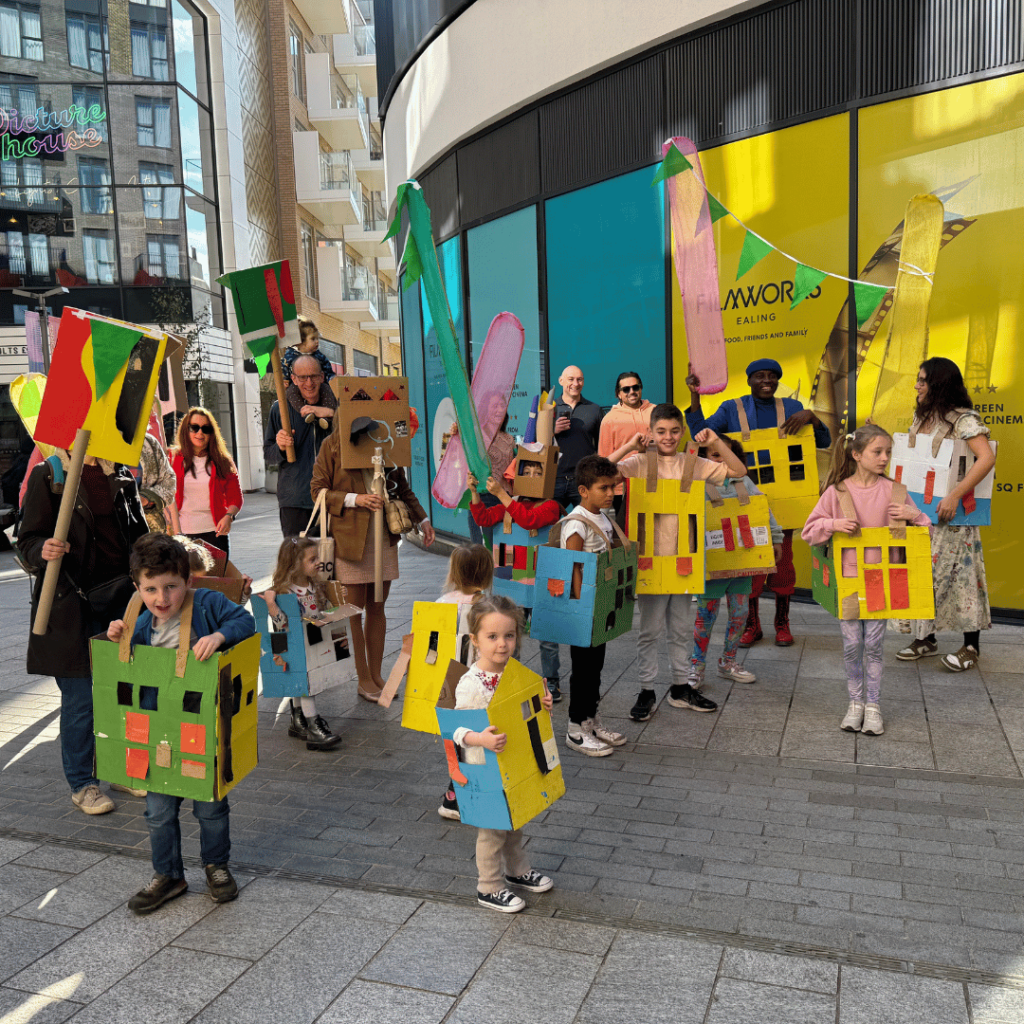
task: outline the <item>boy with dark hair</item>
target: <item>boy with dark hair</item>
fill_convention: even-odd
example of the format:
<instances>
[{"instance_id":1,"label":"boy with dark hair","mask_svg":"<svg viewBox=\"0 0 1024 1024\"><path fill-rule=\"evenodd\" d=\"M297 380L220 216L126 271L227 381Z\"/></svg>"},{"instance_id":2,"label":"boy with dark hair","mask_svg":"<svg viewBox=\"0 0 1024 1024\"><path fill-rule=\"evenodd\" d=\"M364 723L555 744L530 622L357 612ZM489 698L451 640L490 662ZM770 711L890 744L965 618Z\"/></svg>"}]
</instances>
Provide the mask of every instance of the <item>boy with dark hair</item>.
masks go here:
<instances>
[{"instance_id":1,"label":"boy with dark hair","mask_svg":"<svg viewBox=\"0 0 1024 1024\"><path fill-rule=\"evenodd\" d=\"M585 647L570 646L571 664L569 718L566 740L568 746L589 756L602 757L610 755L615 747L626 743L626 737L603 726L598 713L600 699L601 673L605 658L605 644ZM560 536L560 545L564 549L597 553L606 549L602 537L611 545L613 540L613 525L604 511L612 506L618 474L615 466L604 456L590 455L581 459L576 468L576 487L580 497L579 506L564 520ZM579 598L582 586L582 566L576 565L573 570L571 592L572 598Z\"/></svg>"},{"instance_id":2,"label":"boy with dark hair","mask_svg":"<svg viewBox=\"0 0 1024 1024\"><path fill-rule=\"evenodd\" d=\"M660 594L638 594L639 628L637 635L637 661L640 691L629 715L636 721L647 721L658 703L653 684L658 674L658 641L661 636L667 637L673 680L667 699L670 705L705 713L717 711L717 704L702 694L689 682L692 629L690 617L691 595L682 593ZM651 415L651 429L657 461L658 479L682 480L686 453L677 451L684 435L683 414L675 405L664 403L656 406ZM723 461L719 464L697 457L693 478L721 485L730 474L739 478L745 475L745 466L711 430L702 430L693 440L720 454ZM611 460L624 478L647 476L648 451L643 434L638 433L613 454ZM655 518L654 555L673 554L678 550L678 517L663 515Z\"/></svg>"},{"instance_id":3,"label":"boy with dark hair","mask_svg":"<svg viewBox=\"0 0 1024 1024\"><path fill-rule=\"evenodd\" d=\"M135 543L130 560L131 575L146 610L139 615L132 639L133 643L170 648L178 647L183 607L191 600L191 649L197 660L204 661L221 648L229 648L256 633L254 617L216 590L189 590L189 554L180 542L167 535L148 534ZM154 877L149 884L129 900L129 909L139 915L147 914L187 891L182 858L179 812L184 798L147 792L145 817L149 826ZM228 801L226 797L215 801L193 800L193 813L200 825L200 847L211 900L220 903L235 899L239 890L227 866L230 849ZM119 642L124 630L124 620L110 622L106 638Z\"/></svg>"}]
</instances>

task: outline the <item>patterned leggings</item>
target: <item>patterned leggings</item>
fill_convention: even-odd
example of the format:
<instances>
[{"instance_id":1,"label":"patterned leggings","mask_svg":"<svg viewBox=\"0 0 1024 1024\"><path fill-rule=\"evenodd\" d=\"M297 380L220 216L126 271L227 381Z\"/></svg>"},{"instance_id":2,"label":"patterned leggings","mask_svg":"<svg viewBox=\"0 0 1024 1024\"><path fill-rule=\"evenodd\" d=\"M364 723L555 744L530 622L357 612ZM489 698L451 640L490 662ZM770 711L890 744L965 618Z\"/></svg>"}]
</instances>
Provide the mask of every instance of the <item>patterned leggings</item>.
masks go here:
<instances>
[{"instance_id":1,"label":"patterned leggings","mask_svg":"<svg viewBox=\"0 0 1024 1024\"><path fill-rule=\"evenodd\" d=\"M699 596L696 603L696 610L691 661L692 665L702 669L705 663L711 633L718 615L721 598L710 598ZM722 660L727 663L735 661L741 636L745 627L748 610L749 594L727 593L726 598L729 618Z\"/></svg>"},{"instance_id":2,"label":"patterned leggings","mask_svg":"<svg viewBox=\"0 0 1024 1024\"><path fill-rule=\"evenodd\" d=\"M879 703L883 660L883 645L887 624L887 620L842 620L840 624L843 641L843 653L847 676L848 690L851 701L864 701L864 683L867 691L866 703Z\"/></svg>"}]
</instances>

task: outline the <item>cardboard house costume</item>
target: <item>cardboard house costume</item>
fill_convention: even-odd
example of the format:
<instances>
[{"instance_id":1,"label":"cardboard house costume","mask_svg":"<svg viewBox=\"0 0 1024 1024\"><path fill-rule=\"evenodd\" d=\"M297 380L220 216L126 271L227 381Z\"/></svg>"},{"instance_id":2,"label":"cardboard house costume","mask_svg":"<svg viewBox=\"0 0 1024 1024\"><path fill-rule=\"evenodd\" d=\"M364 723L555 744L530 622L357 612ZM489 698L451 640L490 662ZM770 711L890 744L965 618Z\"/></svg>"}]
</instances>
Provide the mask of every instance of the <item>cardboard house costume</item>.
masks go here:
<instances>
[{"instance_id":1,"label":"cardboard house costume","mask_svg":"<svg viewBox=\"0 0 1024 1024\"><path fill-rule=\"evenodd\" d=\"M891 472L893 479L906 485L909 496L934 524L938 522L938 505L966 475L977 460L967 441L947 436L953 424L947 423L933 434L922 434L915 431L894 434ZM991 525L991 504L995 467L959 502L956 513L947 525ZM997 453L998 443L985 438L993 453Z\"/></svg>"},{"instance_id":2,"label":"cardboard house costume","mask_svg":"<svg viewBox=\"0 0 1024 1024\"><path fill-rule=\"evenodd\" d=\"M294 594L281 593L276 596L277 605L288 618L287 628L279 631L273 629L266 602L261 595L252 594L252 610L263 635L260 663L263 683L262 692L266 697L289 697L314 696L328 688L355 681L357 677L352 641L351 617L361 611L352 605L342 605L328 609L315 618L305 615L298 599Z\"/></svg>"},{"instance_id":3,"label":"cardboard house costume","mask_svg":"<svg viewBox=\"0 0 1024 1024\"><path fill-rule=\"evenodd\" d=\"M142 600L135 596L126 613L122 639L116 643L97 636L90 641L93 673L93 703L97 778L125 786L143 788L152 792L204 801L220 800L257 765L257 700L260 639L258 633L200 663L190 650L192 598L189 594L181 612L181 633L177 650L130 643Z\"/></svg>"},{"instance_id":4,"label":"cardboard house costume","mask_svg":"<svg viewBox=\"0 0 1024 1024\"><path fill-rule=\"evenodd\" d=\"M816 603L840 620L917 619L933 619L935 613L929 528L901 523L884 527L860 528L854 536L835 532L825 545L812 545L812 594ZM856 520L857 516L848 490L838 486L837 490L844 516ZM904 504L908 491L903 484L897 483L893 485L892 503ZM851 553L856 557L856 575L844 576L844 553ZM868 551L873 559L866 561Z\"/></svg>"},{"instance_id":5,"label":"cardboard house costume","mask_svg":"<svg viewBox=\"0 0 1024 1024\"><path fill-rule=\"evenodd\" d=\"M740 399L735 399L740 423L740 438L746 453L747 474L764 493L781 528L800 530L817 503L819 496L819 479L813 427L808 424L792 435L787 435L782 426L786 419L782 399L775 398L778 428L762 428L751 431L745 410Z\"/></svg>"},{"instance_id":6,"label":"cardboard house costume","mask_svg":"<svg viewBox=\"0 0 1024 1024\"><path fill-rule=\"evenodd\" d=\"M386 463L390 466L409 467L412 463L408 378L391 376L379 377L336 376L328 383L339 403L334 415L338 420L335 429L340 439L341 466L346 469L373 469L372 459L375 445L383 446ZM364 418L371 420L371 425L354 423Z\"/></svg>"},{"instance_id":7,"label":"cardboard house costume","mask_svg":"<svg viewBox=\"0 0 1024 1024\"><path fill-rule=\"evenodd\" d=\"M542 704L544 685L541 677L515 660L510 658L487 708L455 710L455 690L467 667L454 660L448 664L443 688L436 703L435 716L445 746L451 778L454 784L462 822L481 828L509 830L519 829L564 795L565 788L550 716ZM507 735L507 744L501 753L485 750L485 764L468 764L459 759L459 750L453 739L455 730L464 727L477 732L485 730L489 725Z\"/></svg>"},{"instance_id":8,"label":"cardboard house costume","mask_svg":"<svg viewBox=\"0 0 1024 1024\"><path fill-rule=\"evenodd\" d=\"M638 556L637 592L641 594L702 594L705 589L705 542L706 520L705 481L693 479L697 453L687 450L682 479L658 479L657 453L650 449L647 454L647 473L645 478L634 477L627 480L626 507L627 534L636 544ZM661 517L673 517L678 520L676 548L667 552L657 548L658 522Z\"/></svg>"},{"instance_id":9,"label":"cardboard house costume","mask_svg":"<svg viewBox=\"0 0 1024 1024\"><path fill-rule=\"evenodd\" d=\"M224 552L214 548L213 545L203 544L214 561L214 566L210 573L205 576L190 576L189 587L215 590L223 594L235 604L244 605L249 599L251 592L251 585L246 582L244 574L235 567Z\"/></svg>"},{"instance_id":10,"label":"cardboard house costume","mask_svg":"<svg viewBox=\"0 0 1024 1024\"><path fill-rule=\"evenodd\" d=\"M632 627L637 581L637 548L613 521L617 542L615 547L610 546L603 534L581 517L569 516L550 527L548 543L538 548L533 612L531 618L531 636L535 639L584 647L601 645L629 631ZM561 524L567 519L576 519L601 536L606 548L600 553L568 550L560 547ZM579 598L572 598L572 577L575 564L582 567L582 581Z\"/></svg>"},{"instance_id":11,"label":"cardboard house costume","mask_svg":"<svg viewBox=\"0 0 1024 1024\"><path fill-rule=\"evenodd\" d=\"M438 726L435 710L450 664L453 660L466 666L470 665L472 648L466 623L469 606L450 603L419 601L413 605L411 645L402 719L402 726L418 731L437 734Z\"/></svg>"},{"instance_id":12,"label":"cardboard house costume","mask_svg":"<svg viewBox=\"0 0 1024 1024\"><path fill-rule=\"evenodd\" d=\"M769 574L775 570L774 551L771 534L769 506L766 496L759 494L750 494L742 480L737 480L734 485L737 494L736 498L723 498L714 484L704 482L708 505L706 513L705 540L705 558L706 578L710 580Z\"/></svg>"}]
</instances>

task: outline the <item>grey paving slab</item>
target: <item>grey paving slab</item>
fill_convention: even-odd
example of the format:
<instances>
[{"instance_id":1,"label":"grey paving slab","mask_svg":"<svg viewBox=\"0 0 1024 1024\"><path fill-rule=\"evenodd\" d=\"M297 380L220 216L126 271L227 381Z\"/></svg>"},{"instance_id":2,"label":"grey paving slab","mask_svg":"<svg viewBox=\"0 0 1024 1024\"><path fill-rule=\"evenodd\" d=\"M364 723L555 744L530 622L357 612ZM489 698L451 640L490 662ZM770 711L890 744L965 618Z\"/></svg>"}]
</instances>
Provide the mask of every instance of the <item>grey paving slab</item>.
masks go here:
<instances>
[{"instance_id":1,"label":"grey paving slab","mask_svg":"<svg viewBox=\"0 0 1024 1024\"><path fill-rule=\"evenodd\" d=\"M904 974L881 972L843 966L840 970L840 987L838 1024L919 1024L923 1021L941 1021L945 1024L969 1024L963 984Z\"/></svg>"},{"instance_id":2,"label":"grey paving slab","mask_svg":"<svg viewBox=\"0 0 1024 1024\"><path fill-rule=\"evenodd\" d=\"M454 997L388 984L357 979L348 986L318 1019L318 1024L366 1024L371 1021L375 1024L438 1024L445 1018L455 1001Z\"/></svg>"},{"instance_id":3,"label":"grey paving slab","mask_svg":"<svg viewBox=\"0 0 1024 1024\"><path fill-rule=\"evenodd\" d=\"M10 1024L60 1024L81 1008L81 1004L49 996L29 994L0 986L0 1020Z\"/></svg>"},{"instance_id":4,"label":"grey paving slab","mask_svg":"<svg viewBox=\"0 0 1024 1024\"><path fill-rule=\"evenodd\" d=\"M516 915L511 928L502 942L515 944L519 943L541 947L550 950L562 950L602 957L608 950L615 936L615 929L571 921L520 915Z\"/></svg>"},{"instance_id":5,"label":"grey paving slab","mask_svg":"<svg viewBox=\"0 0 1024 1024\"><path fill-rule=\"evenodd\" d=\"M362 892L355 890L337 890L317 908L319 912L338 914L348 917L388 922L394 924L403 924L423 904L420 900L386 894Z\"/></svg>"},{"instance_id":6,"label":"grey paving slab","mask_svg":"<svg viewBox=\"0 0 1024 1024\"><path fill-rule=\"evenodd\" d=\"M720 972L723 977L748 981L765 982L794 989L801 989L834 996L837 990L838 966L826 961L813 960L792 956L784 956L753 950L731 948L726 950Z\"/></svg>"},{"instance_id":7,"label":"grey paving slab","mask_svg":"<svg viewBox=\"0 0 1024 1024\"><path fill-rule=\"evenodd\" d=\"M705 1024L762 1024L766 1021L784 1021L788 1024L817 1024L834 1019L836 996L769 984L730 978L722 978L716 983Z\"/></svg>"},{"instance_id":8,"label":"grey paving slab","mask_svg":"<svg viewBox=\"0 0 1024 1024\"><path fill-rule=\"evenodd\" d=\"M75 929L9 917L0 917L0 981L6 980L76 934Z\"/></svg>"},{"instance_id":9,"label":"grey paving slab","mask_svg":"<svg viewBox=\"0 0 1024 1024\"><path fill-rule=\"evenodd\" d=\"M1020 989L998 988L994 986L971 984L968 988L973 1020L973 1024L1016 1024L1024 1019L1024 992Z\"/></svg>"}]
</instances>

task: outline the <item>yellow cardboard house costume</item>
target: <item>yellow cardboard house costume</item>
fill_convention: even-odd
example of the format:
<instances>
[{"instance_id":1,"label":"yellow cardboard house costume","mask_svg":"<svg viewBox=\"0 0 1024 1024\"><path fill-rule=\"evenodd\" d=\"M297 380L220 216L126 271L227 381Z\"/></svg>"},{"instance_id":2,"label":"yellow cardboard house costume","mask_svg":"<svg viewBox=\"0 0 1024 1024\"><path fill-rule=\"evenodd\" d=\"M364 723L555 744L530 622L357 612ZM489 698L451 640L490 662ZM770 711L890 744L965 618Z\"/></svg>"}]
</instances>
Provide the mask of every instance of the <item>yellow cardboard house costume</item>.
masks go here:
<instances>
[{"instance_id":1,"label":"yellow cardboard house costume","mask_svg":"<svg viewBox=\"0 0 1024 1024\"><path fill-rule=\"evenodd\" d=\"M706 514L705 545L706 576L708 580L760 575L773 573L775 566L768 500L763 494L749 494L743 480L736 480L734 486L738 497L723 498L714 484L705 483L708 506Z\"/></svg>"}]
</instances>

